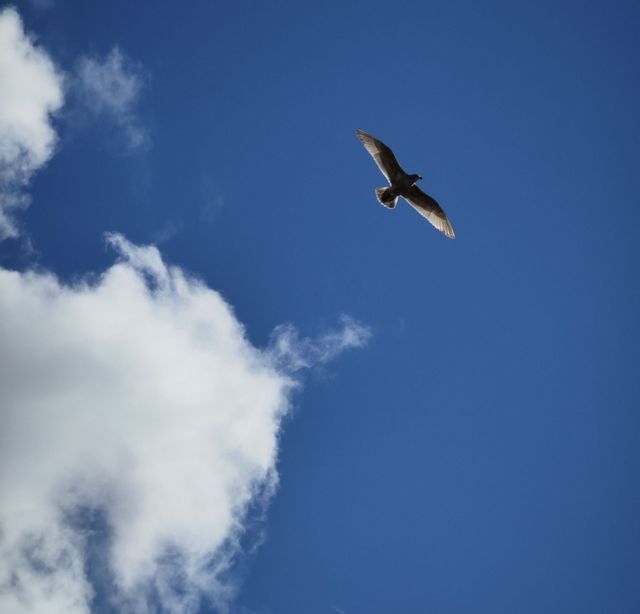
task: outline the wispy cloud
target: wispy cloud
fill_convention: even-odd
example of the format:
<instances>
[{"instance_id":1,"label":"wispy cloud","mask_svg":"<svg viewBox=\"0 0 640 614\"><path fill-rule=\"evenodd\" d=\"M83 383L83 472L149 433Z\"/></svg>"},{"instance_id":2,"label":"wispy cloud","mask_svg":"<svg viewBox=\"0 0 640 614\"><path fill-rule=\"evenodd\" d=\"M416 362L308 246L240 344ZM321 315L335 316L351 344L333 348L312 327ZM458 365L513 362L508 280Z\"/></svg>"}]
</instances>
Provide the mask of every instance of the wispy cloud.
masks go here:
<instances>
[{"instance_id":1,"label":"wispy cloud","mask_svg":"<svg viewBox=\"0 0 640 614\"><path fill-rule=\"evenodd\" d=\"M183 223L178 221L169 220L156 230L151 233L152 243L156 245L162 245L166 243L176 236L183 228Z\"/></svg>"},{"instance_id":2,"label":"wispy cloud","mask_svg":"<svg viewBox=\"0 0 640 614\"><path fill-rule=\"evenodd\" d=\"M35 8L39 10L44 10L51 9L55 4L54 0L28 0L29 4L30 4Z\"/></svg>"},{"instance_id":3,"label":"wispy cloud","mask_svg":"<svg viewBox=\"0 0 640 614\"><path fill-rule=\"evenodd\" d=\"M340 319L341 326L336 329L328 330L314 338L302 337L296 327L290 324L279 325L273 332L270 345L270 353L276 365L282 371L292 373L315 366L325 364L346 350L365 346L371 336L371 330L351 317L343 314Z\"/></svg>"},{"instance_id":4,"label":"wispy cloud","mask_svg":"<svg viewBox=\"0 0 640 614\"><path fill-rule=\"evenodd\" d=\"M63 80L50 58L24 31L20 17L14 9L8 8L0 11L0 240L19 235L13 215L14 210L26 207L30 200L25 190L34 173L48 161L53 152L57 136L51 122L51 115L59 109L63 102Z\"/></svg>"},{"instance_id":5,"label":"wispy cloud","mask_svg":"<svg viewBox=\"0 0 640 614\"><path fill-rule=\"evenodd\" d=\"M82 57L77 64L75 87L80 101L94 116L104 118L119 128L127 151L131 151L146 147L149 143L149 135L140 119L137 110L140 94L147 78L141 67L126 56L118 47L114 47L105 57Z\"/></svg>"},{"instance_id":6,"label":"wispy cloud","mask_svg":"<svg viewBox=\"0 0 640 614\"><path fill-rule=\"evenodd\" d=\"M277 330L269 349L252 347L230 306L217 293L176 266L168 266L155 246L134 246L118 233L107 237L120 259L97 279L69 286L48 273L0 271L0 393L3 410L0 419L0 610L20 614L39 612L74 614L87 613L95 596L108 601L107 609L123 612L196 612L203 596L223 611L235 592L227 573L239 553L252 511L265 509L277 486L276 458L281 421L289 407L294 371L328 361L346 349L364 344L369 331L346 317L339 329L314 339L302 338L291 325Z\"/></svg>"}]
</instances>

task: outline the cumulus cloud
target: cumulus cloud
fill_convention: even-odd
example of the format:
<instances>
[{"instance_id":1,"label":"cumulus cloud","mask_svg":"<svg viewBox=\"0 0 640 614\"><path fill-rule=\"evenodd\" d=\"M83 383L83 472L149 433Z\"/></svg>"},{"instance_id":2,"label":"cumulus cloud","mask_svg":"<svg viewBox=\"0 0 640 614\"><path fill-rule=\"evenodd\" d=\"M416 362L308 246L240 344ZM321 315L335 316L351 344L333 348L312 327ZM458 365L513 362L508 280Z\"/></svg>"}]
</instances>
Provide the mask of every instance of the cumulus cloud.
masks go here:
<instances>
[{"instance_id":1,"label":"cumulus cloud","mask_svg":"<svg viewBox=\"0 0 640 614\"><path fill-rule=\"evenodd\" d=\"M78 614L90 612L95 599L103 604L100 611L195 613L204 597L223 612L234 594L228 572L239 553L252 511L265 508L277 484L276 458L281 420L288 410L296 371L363 344L369 333L358 323L345 317L340 328L313 341L301 338L291 326L277 330L269 348L255 348L229 306L219 294L177 267L168 266L154 246L135 246L118 234L107 238L118 253L118 261L98 277L68 286L49 273L0 270L0 564L0 611L16 613Z\"/></svg>"},{"instance_id":2,"label":"cumulus cloud","mask_svg":"<svg viewBox=\"0 0 640 614\"><path fill-rule=\"evenodd\" d=\"M79 60L77 68L76 88L81 101L94 115L103 117L120 128L124 137L126 147L130 151L146 146L148 142L148 136L138 116L136 108L145 79L142 70L116 46L104 58L96 57L84 57Z\"/></svg>"},{"instance_id":3,"label":"cumulus cloud","mask_svg":"<svg viewBox=\"0 0 640 614\"><path fill-rule=\"evenodd\" d=\"M51 123L51 115L61 107L63 100L62 77L45 51L38 47L24 31L20 17L13 8L5 8L0 13L0 240L19 235L12 214L14 209L27 206L29 197L23 192L34 172L45 164L51 156L56 142L56 135Z\"/></svg>"}]
</instances>

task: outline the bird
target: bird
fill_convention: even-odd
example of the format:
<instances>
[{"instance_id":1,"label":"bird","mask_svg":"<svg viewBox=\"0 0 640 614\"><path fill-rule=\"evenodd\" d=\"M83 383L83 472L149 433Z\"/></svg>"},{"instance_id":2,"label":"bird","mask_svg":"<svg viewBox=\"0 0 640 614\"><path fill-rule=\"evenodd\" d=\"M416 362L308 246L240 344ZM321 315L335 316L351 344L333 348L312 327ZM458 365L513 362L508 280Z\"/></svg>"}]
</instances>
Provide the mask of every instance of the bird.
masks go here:
<instances>
[{"instance_id":1,"label":"bird","mask_svg":"<svg viewBox=\"0 0 640 614\"><path fill-rule=\"evenodd\" d=\"M444 211L436 200L421 190L416 184L423 177L417 174L407 174L400 166L392 150L382 142L371 135L361 130L357 130L356 134L368 152L373 158L376 164L389 183L388 187L375 188L375 193L378 200L382 205L393 210L397 204L400 195L419 213L423 216L437 229L450 239L455 239L455 234L451 224Z\"/></svg>"}]
</instances>

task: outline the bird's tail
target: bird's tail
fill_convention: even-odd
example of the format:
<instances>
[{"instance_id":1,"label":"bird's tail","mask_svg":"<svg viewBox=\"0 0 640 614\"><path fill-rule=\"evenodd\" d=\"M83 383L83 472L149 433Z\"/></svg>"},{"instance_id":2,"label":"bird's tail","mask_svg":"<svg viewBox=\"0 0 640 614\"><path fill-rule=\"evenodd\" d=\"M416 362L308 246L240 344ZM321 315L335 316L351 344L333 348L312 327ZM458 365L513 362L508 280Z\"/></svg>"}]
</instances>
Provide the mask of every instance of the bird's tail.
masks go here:
<instances>
[{"instance_id":1,"label":"bird's tail","mask_svg":"<svg viewBox=\"0 0 640 614\"><path fill-rule=\"evenodd\" d=\"M398 196L394 196L389 187L382 187L380 188L376 188L375 191L376 196L379 202L384 206L391 209L395 208L397 204Z\"/></svg>"}]
</instances>

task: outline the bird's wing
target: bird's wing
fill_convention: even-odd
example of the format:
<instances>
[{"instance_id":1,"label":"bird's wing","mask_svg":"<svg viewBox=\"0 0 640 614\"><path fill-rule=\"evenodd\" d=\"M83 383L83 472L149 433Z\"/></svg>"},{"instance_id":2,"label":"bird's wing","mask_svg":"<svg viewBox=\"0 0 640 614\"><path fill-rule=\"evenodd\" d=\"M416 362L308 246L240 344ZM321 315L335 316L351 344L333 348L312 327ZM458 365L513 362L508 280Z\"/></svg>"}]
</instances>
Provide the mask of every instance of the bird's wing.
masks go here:
<instances>
[{"instance_id":1,"label":"bird's wing","mask_svg":"<svg viewBox=\"0 0 640 614\"><path fill-rule=\"evenodd\" d=\"M415 185L414 185L403 195L413 208L422 215L436 228L442 232L449 238L453 239L455 236L452 226L444 211L436 201Z\"/></svg>"},{"instance_id":2,"label":"bird's wing","mask_svg":"<svg viewBox=\"0 0 640 614\"><path fill-rule=\"evenodd\" d=\"M372 136L361 130L357 130L356 134L363 144L366 149L374 159L377 165L380 170L390 183L393 183L396 178L404 173L390 148L383 143Z\"/></svg>"}]
</instances>

